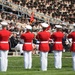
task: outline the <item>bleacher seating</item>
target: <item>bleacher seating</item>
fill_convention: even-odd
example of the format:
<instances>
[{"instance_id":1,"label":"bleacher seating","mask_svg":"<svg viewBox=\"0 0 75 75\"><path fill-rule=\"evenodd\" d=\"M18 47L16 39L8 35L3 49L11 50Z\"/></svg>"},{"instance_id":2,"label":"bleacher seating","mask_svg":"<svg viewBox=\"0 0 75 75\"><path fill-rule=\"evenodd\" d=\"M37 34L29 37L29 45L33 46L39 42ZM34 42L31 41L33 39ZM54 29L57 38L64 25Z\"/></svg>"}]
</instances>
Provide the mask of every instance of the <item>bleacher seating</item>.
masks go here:
<instances>
[{"instance_id":1,"label":"bleacher seating","mask_svg":"<svg viewBox=\"0 0 75 75\"><path fill-rule=\"evenodd\" d=\"M12 13L17 15L19 18L17 18L22 20L20 21L25 21L27 18L29 21L32 12L34 12L34 18L36 19L35 22L37 19L40 20L50 23L48 24L52 23L50 24L61 24L61 22L66 22L66 24L74 23L75 21L75 0L0 0L0 7L1 9L0 10L3 12L8 12L5 14L10 13ZM12 47L13 53L11 52L9 52L9 54L16 55L20 53L17 51L13 48ZM18 23L14 25L21 24L22 27L24 24Z\"/></svg>"}]
</instances>

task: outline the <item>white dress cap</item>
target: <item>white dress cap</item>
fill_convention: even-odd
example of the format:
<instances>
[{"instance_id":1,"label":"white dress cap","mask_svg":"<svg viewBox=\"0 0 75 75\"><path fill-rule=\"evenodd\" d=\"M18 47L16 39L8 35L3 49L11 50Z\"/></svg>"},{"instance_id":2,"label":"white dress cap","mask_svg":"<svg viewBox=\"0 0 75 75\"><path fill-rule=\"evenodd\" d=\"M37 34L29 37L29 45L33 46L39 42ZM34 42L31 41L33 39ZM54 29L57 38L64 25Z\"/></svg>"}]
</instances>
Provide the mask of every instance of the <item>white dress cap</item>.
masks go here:
<instances>
[{"instance_id":1,"label":"white dress cap","mask_svg":"<svg viewBox=\"0 0 75 75\"><path fill-rule=\"evenodd\" d=\"M4 21L0 23L2 24L0 25L6 26L9 24L5 21Z\"/></svg>"},{"instance_id":2,"label":"white dress cap","mask_svg":"<svg viewBox=\"0 0 75 75\"><path fill-rule=\"evenodd\" d=\"M47 23L41 23L42 27L46 27L45 28L49 26Z\"/></svg>"},{"instance_id":3,"label":"white dress cap","mask_svg":"<svg viewBox=\"0 0 75 75\"><path fill-rule=\"evenodd\" d=\"M30 25L26 25L26 29L32 29L32 27Z\"/></svg>"},{"instance_id":4,"label":"white dress cap","mask_svg":"<svg viewBox=\"0 0 75 75\"><path fill-rule=\"evenodd\" d=\"M61 28L63 27L59 25L55 25L56 28Z\"/></svg>"}]
</instances>

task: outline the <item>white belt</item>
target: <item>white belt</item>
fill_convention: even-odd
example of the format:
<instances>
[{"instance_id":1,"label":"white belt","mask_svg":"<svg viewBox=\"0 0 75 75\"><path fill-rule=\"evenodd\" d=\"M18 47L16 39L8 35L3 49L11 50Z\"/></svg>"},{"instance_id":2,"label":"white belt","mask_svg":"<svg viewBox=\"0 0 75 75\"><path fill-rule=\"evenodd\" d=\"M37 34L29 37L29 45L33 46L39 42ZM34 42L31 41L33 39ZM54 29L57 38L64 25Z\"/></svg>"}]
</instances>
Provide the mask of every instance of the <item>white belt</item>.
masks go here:
<instances>
[{"instance_id":1,"label":"white belt","mask_svg":"<svg viewBox=\"0 0 75 75\"><path fill-rule=\"evenodd\" d=\"M1 41L0 43L8 43L8 41Z\"/></svg>"},{"instance_id":2,"label":"white belt","mask_svg":"<svg viewBox=\"0 0 75 75\"><path fill-rule=\"evenodd\" d=\"M61 42L53 42L57 44L63 43Z\"/></svg>"},{"instance_id":3,"label":"white belt","mask_svg":"<svg viewBox=\"0 0 75 75\"><path fill-rule=\"evenodd\" d=\"M39 43L48 43L48 41L42 41Z\"/></svg>"},{"instance_id":4,"label":"white belt","mask_svg":"<svg viewBox=\"0 0 75 75\"><path fill-rule=\"evenodd\" d=\"M33 44L31 43L25 42L25 44Z\"/></svg>"}]
</instances>

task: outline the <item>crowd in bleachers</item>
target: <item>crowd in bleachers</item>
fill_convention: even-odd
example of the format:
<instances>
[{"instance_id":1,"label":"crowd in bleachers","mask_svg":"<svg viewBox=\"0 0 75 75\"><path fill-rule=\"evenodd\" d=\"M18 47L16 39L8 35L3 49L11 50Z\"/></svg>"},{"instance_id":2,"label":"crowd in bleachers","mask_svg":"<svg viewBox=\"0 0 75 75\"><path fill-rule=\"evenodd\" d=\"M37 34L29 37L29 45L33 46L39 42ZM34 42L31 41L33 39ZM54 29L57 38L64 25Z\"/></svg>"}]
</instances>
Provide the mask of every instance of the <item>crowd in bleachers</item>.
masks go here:
<instances>
[{"instance_id":1,"label":"crowd in bleachers","mask_svg":"<svg viewBox=\"0 0 75 75\"><path fill-rule=\"evenodd\" d=\"M41 16L41 18L47 20L49 16L51 18L52 18L57 19L62 21L66 21L71 22L75 21L75 17L74 19L75 15L75 1L73 0L7 0L8 2L12 2L18 5L22 6L27 9L30 10L32 10L35 14L36 17L40 17L40 15L45 15L45 16ZM28 11L29 15L31 12L32 11ZM37 12L41 14L39 15L38 13L37 15ZM44 17L47 16L48 16L48 17ZM51 19L49 20L52 21Z\"/></svg>"},{"instance_id":2,"label":"crowd in bleachers","mask_svg":"<svg viewBox=\"0 0 75 75\"><path fill-rule=\"evenodd\" d=\"M14 10L15 9L11 9L11 13L6 13L5 11L0 11L0 21L5 20L8 22L9 26L8 25L8 30L13 31L11 32L16 32L17 36L24 32L25 30L25 26L28 24L30 24L30 20L28 19L24 16L21 17L20 15L19 17L15 14L14 13L15 11L19 11L17 9L17 7L15 7L17 5L13 5L16 4L21 6L26 9L27 9L28 14L32 14L30 13L34 12L34 14L37 18L44 19L44 21L49 23L52 29L51 31L54 32L55 26L54 28L55 24L59 24L63 25L63 32L67 32L65 33L66 36L66 33L69 33L72 28L73 28L72 24L75 23L75 1L73 0L5 0L8 2L3 3L11 7L13 7L16 9ZM38 20L35 18L33 23L31 24L33 28L33 30L32 30L35 34L42 29L40 25L40 21L39 23ZM14 4L10 4L10 3L14 3ZM9 12L9 10L7 11Z\"/></svg>"}]
</instances>

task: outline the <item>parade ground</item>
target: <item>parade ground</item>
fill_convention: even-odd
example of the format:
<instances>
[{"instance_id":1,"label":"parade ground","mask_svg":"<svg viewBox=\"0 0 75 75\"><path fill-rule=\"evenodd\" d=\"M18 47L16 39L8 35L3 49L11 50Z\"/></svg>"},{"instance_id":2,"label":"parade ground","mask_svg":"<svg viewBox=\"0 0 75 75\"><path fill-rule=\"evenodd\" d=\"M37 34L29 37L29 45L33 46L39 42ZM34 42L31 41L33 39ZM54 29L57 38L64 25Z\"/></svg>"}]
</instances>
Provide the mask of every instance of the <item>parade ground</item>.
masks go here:
<instances>
[{"instance_id":1,"label":"parade ground","mask_svg":"<svg viewBox=\"0 0 75 75\"><path fill-rule=\"evenodd\" d=\"M31 70L26 70L24 69L23 56L9 56L8 59L8 68L7 72L0 72L0 75L75 75L75 71L73 71L72 66L72 62L71 53L69 52L63 52L62 64L62 66L63 64L62 69L55 69L54 66L54 58L53 53L49 53L48 60L48 70L44 72L42 70L41 72L40 65L40 60L39 55L34 54L33 57L33 65Z\"/></svg>"}]
</instances>

